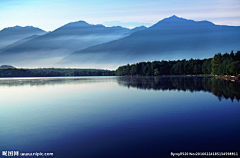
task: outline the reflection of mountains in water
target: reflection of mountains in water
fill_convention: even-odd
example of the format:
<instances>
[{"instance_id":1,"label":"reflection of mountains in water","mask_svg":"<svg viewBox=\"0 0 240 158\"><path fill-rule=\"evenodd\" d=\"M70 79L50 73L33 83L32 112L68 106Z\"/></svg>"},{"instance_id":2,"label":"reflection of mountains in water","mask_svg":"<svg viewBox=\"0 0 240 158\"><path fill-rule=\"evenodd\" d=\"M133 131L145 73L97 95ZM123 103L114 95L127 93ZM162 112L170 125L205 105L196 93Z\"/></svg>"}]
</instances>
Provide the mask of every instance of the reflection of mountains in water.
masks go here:
<instances>
[{"instance_id":1,"label":"reflection of mountains in water","mask_svg":"<svg viewBox=\"0 0 240 158\"><path fill-rule=\"evenodd\" d=\"M127 86L128 88L130 87L147 90L145 89L162 90L180 90L193 92L195 91L199 91L210 92L216 96L221 100L223 98L228 99L229 97L232 101L235 99L239 101L240 97L240 85L239 83L221 79L206 77L186 77L182 76L184 77L122 77L118 78L118 81L119 85Z\"/></svg>"}]
</instances>

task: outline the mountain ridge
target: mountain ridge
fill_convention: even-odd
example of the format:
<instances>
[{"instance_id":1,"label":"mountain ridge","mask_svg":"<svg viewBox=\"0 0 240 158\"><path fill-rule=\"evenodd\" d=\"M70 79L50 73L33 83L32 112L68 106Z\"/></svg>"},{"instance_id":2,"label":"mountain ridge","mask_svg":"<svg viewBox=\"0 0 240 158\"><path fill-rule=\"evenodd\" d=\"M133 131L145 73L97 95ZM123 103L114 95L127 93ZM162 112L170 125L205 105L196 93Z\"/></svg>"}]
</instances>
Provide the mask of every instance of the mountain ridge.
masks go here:
<instances>
[{"instance_id":1,"label":"mountain ridge","mask_svg":"<svg viewBox=\"0 0 240 158\"><path fill-rule=\"evenodd\" d=\"M15 27L10 27L2 29L0 32L0 51L5 47L14 43L25 38L29 37L33 35L42 35L47 33L47 32L41 29L31 26L27 26L23 27L19 26L13 26Z\"/></svg>"},{"instance_id":2,"label":"mountain ridge","mask_svg":"<svg viewBox=\"0 0 240 158\"><path fill-rule=\"evenodd\" d=\"M74 52L67 57L58 62L57 65L69 65L74 66L87 64L104 65L111 62L116 68L118 64L135 63L140 61L167 60L189 58L199 58L210 57L217 52L224 52L232 50L239 50L240 42L240 27L220 26L207 21L199 21L189 20L175 16L173 16L162 20L150 27L142 31L137 32L123 38L113 41L95 46L92 46L82 50Z\"/></svg>"},{"instance_id":3,"label":"mountain ridge","mask_svg":"<svg viewBox=\"0 0 240 158\"><path fill-rule=\"evenodd\" d=\"M20 26L16 25L17 26L2 28L4 29L0 30L0 33L2 31L3 32L11 30L11 31L14 30L22 31L25 30L29 31L29 29L34 30L38 30L46 32L46 31L43 30L37 27L29 26L22 26L24 27Z\"/></svg>"},{"instance_id":4,"label":"mountain ridge","mask_svg":"<svg viewBox=\"0 0 240 158\"><path fill-rule=\"evenodd\" d=\"M218 52L226 52L232 50L239 51L240 41L240 26L232 26L216 25L208 21L196 21L174 16L172 16L161 20L155 24L147 28L143 26L137 27L133 29L124 28L119 26L113 27L106 27L100 24L95 25L89 24L82 20L68 23L52 31L22 43L20 42L16 45L0 53L0 62L3 64L11 64L20 67L36 66L43 67L55 66L60 67L81 67L104 68L108 68L113 69L122 64L130 63L134 63L142 61L165 60L211 57Z\"/></svg>"},{"instance_id":5,"label":"mountain ridge","mask_svg":"<svg viewBox=\"0 0 240 158\"><path fill-rule=\"evenodd\" d=\"M6 62L4 61L13 62L16 64L22 65L24 62L18 59L24 58L26 62L23 64L27 65L33 63L38 63L39 66L46 65L50 66L74 51L79 50L86 48L90 46L104 43L124 37L134 32L129 29L120 27L106 27L102 25L91 25L84 21L79 21L75 22L72 22L64 25L51 32L48 33L42 36L37 37L31 40L27 41L9 49L5 50L0 53L0 62Z\"/></svg>"}]
</instances>

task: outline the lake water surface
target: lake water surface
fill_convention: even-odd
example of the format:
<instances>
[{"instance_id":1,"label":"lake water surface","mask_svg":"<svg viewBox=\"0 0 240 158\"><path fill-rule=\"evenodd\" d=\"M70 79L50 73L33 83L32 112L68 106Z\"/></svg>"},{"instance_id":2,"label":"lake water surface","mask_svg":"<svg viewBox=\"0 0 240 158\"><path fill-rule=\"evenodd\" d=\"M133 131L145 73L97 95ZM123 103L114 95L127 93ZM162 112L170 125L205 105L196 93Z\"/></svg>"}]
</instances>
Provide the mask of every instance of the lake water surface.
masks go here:
<instances>
[{"instance_id":1,"label":"lake water surface","mask_svg":"<svg viewBox=\"0 0 240 158\"><path fill-rule=\"evenodd\" d=\"M191 77L80 77L78 78L64 78L0 79L0 152L5 151L34 152L50 152L54 153L54 157L61 157L68 158L73 157L85 158L144 157L171 157L170 152L177 152L230 151L240 153L240 84L234 82L209 78Z\"/></svg>"}]
</instances>

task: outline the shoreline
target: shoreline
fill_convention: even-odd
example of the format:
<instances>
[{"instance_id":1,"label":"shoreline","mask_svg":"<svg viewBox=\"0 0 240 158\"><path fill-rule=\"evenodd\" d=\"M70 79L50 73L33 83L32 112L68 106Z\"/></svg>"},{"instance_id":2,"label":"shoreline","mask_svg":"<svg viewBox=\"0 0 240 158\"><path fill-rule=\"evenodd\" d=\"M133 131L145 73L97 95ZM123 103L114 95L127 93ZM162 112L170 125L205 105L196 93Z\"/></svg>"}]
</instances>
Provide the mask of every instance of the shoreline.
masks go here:
<instances>
[{"instance_id":1,"label":"shoreline","mask_svg":"<svg viewBox=\"0 0 240 158\"><path fill-rule=\"evenodd\" d=\"M0 79L22 79L39 78L78 78L85 77L83 78L90 77L191 77L195 78L198 77L215 78L227 80L236 81L240 81L240 78L235 76L221 76L205 75L170 75L154 76L116 76L114 75L110 76L106 75L102 76L104 75L98 76L99 75L94 76L88 75L90 76L18 76L12 77L8 76L4 77L0 76Z\"/></svg>"},{"instance_id":2,"label":"shoreline","mask_svg":"<svg viewBox=\"0 0 240 158\"><path fill-rule=\"evenodd\" d=\"M232 76L228 75L230 76L224 75L226 76L213 76L216 78L227 80L229 80L233 82L237 82L240 83L240 78L237 76Z\"/></svg>"}]
</instances>

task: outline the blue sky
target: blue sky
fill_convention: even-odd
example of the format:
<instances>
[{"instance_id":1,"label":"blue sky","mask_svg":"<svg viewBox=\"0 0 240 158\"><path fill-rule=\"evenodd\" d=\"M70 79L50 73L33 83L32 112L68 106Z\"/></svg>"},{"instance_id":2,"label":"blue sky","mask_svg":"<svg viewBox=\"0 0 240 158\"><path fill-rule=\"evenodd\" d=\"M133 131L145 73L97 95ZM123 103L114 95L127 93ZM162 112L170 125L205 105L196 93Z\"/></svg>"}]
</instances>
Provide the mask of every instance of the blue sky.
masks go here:
<instances>
[{"instance_id":1,"label":"blue sky","mask_svg":"<svg viewBox=\"0 0 240 158\"><path fill-rule=\"evenodd\" d=\"M6 27L10 27L18 25L21 26L31 26L38 27L47 31L51 31L67 23L76 21L83 20L91 24L101 24L105 22L120 21L124 24L128 23L128 24L132 23L134 25L129 27L140 25L147 23L146 25L153 24L167 17L174 15L188 19L192 19L198 21L207 20L220 25L225 25L240 26L240 0L90 0L86 1L82 0L0 0L0 30ZM114 25L114 22L111 23Z\"/></svg>"}]
</instances>

